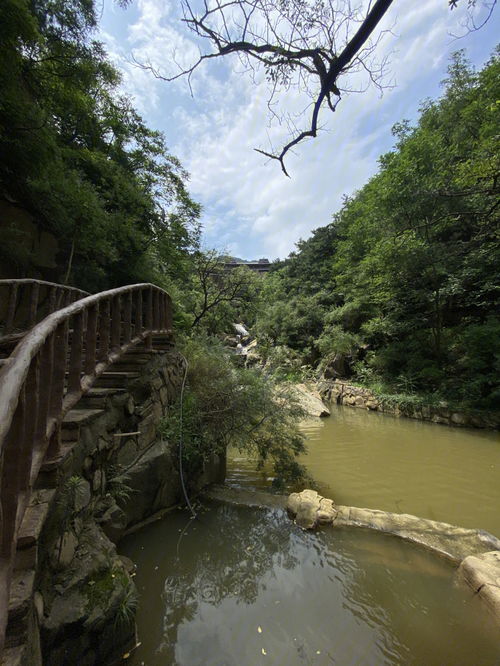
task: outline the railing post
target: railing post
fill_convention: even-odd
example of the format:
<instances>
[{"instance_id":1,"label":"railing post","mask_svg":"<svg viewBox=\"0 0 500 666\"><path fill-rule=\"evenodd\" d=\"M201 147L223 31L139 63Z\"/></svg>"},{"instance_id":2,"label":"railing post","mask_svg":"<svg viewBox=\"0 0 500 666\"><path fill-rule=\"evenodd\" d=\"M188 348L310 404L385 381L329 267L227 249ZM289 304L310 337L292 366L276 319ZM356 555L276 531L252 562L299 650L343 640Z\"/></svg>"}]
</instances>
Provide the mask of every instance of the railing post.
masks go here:
<instances>
[{"instance_id":1,"label":"railing post","mask_svg":"<svg viewBox=\"0 0 500 666\"><path fill-rule=\"evenodd\" d=\"M31 296L30 301L29 324L30 328L34 326L37 321L37 313L39 297L39 285L36 281L32 286Z\"/></svg>"},{"instance_id":2,"label":"railing post","mask_svg":"<svg viewBox=\"0 0 500 666\"><path fill-rule=\"evenodd\" d=\"M166 328L171 331L173 330L173 321L172 302L171 298L169 294L165 293L165 298L166 304L165 302L166 322Z\"/></svg>"},{"instance_id":3,"label":"railing post","mask_svg":"<svg viewBox=\"0 0 500 666\"><path fill-rule=\"evenodd\" d=\"M111 312L111 351L115 352L120 349L121 326L121 298L119 295L114 297L112 301Z\"/></svg>"},{"instance_id":4,"label":"railing post","mask_svg":"<svg viewBox=\"0 0 500 666\"><path fill-rule=\"evenodd\" d=\"M49 411L51 402L53 357L54 337L52 333L45 342L40 352L40 385L43 389L40 394L39 399L39 417L37 427L37 435L36 440L37 448L43 446L46 438L46 425L49 415Z\"/></svg>"},{"instance_id":5,"label":"railing post","mask_svg":"<svg viewBox=\"0 0 500 666\"><path fill-rule=\"evenodd\" d=\"M39 435L40 413L40 357L38 354L32 361L25 386L26 408L27 417L25 427L25 439L24 444L19 451L19 455L23 461L23 468L20 486L23 491L29 490L34 450L39 449L39 443L38 439Z\"/></svg>"},{"instance_id":6,"label":"railing post","mask_svg":"<svg viewBox=\"0 0 500 666\"><path fill-rule=\"evenodd\" d=\"M72 321L73 329L71 344L69 364L68 387L68 394L78 393L81 388L82 355L83 347L83 310L75 314Z\"/></svg>"},{"instance_id":7,"label":"railing post","mask_svg":"<svg viewBox=\"0 0 500 666\"><path fill-rule=\"evenodd\" d=\"M18 288L18 284L13 284L10 289L7 315L4 334L10 333L13 327L14 320L17 302Z\"/></svg>"},{"instance_id":8,"label":"railing post","mask_svg":"<svg viewBox=\"0 0 500 666\"><path fill-rule=\"evenodd\" d=\"M132 335L132 292L127 292L124 297L124 311L123 315L124 319L123 334L123 341L126 345L126 343L130 342Z\"/></svg>"},{"instance_id":9,"label":"railing post","mask_svg":"<svg viewBox=\"0 0 500 666\"><path fill-rule=\"evenodd\" d=\"M0 628L0 655L3 650L8 616L9 602L9 594L17 536L19 499L21 487L22 467L23 461L18 448L24 444L26 436L25 431L26 417L25 390L23 385L19 398L18 404L14 413L8 434L3 443L2 464L0 470L1 485L0 490Z\"/></svg>"},{"instance_id":10,"label":"railing post","mask_svg":"<svg viewBox=\"0 0 500 666\"><path fill-rule=\"evenodd\" d=\"M110 307L109 300L104 300L99 303L98 333L99 343L98 360L103 361L107 360L109 351L110 331Z\"/></svg>"},{"instance_id":11,"label":"railing post","mask_svg":"<svg viewBox=\"0 0 500 666\"><path fill-rule=\"evenodd\" d=\"M64 393L64 382L67 363L68 341L68 320L66 319L56 328L54 339L53 365L52 370L52 388L50 398L49 417L57 417L61 409Z\"/></svg>"},{"instance_id":12,"label":"railing post","mask_svg":"<svg viewBox=\"0 0 500 666\"><path fill-rule=\"evenodd\" d=\"M152 286L147 290L146 301L146 329L148 332L145 342L146 349L149 351L152 349L152 335L151 333L153 329L153 297Z\"/></svg>"},{"instance_id":13,"label":"railing post","mask_svg":"<svg viewBox=\"0 0 500 666\"><path fill-rule=\"evenodd\" d=\"M62 299L62 303L61 307L63 308L68 306L72 301L72 294L70 290L65 289L63 292Z\"/></svg>"},{"instance_id":14,"label":"railing post","mask_svg":"<svg viewBox=\"0 0 500 666\"><path fill-rule=\"evenodd\" d=\"M7 438L4 442L1 495L2 523L2 529L0 545L0 554L3 558L11 552L12 542L15 536L18 503L19 495L22 460L19 451L23 444L25 436L26 413L25 406L25 390L23 386Z\"/></svg>"},{"instance_id":15,"label":"railing post","mask_svg":"<svg viewBox=\"0 0 500 666\"><path fill-rule=\"evenodd\" d=\"M161 294L159 290L155 288L153 296L153 328L158 331L161 327L161 321L160 304Z\"/></svg>"},{"instance_id":16,"label":"railing post","mask_svg":"<svg viewBox=\"0 0 500 666\"><path fill-rule=\"evenodd\" d=\"M87 316L85 348L85 360L84 371L86 375L91 375L94 373L96 361L97 324L98 314L97 309L97 305L91 305L87 311Z\"/></svg>"},{"instance_id":17,"label":"railing post","mask_svg":"<svg viewBox=\"0 0 500 666\"><path fill-rule=\"evenodd\" d=\"M142 291L139 287L135 293L134 306L135 306L134 329L134 337L137 337L141 335L143 326L143 312L142 295Z\"/></svg>"},{"instance_id":18,"label":"railing post","mask_svg":"<svg viewBox=\"0 0 500 666\"><path fill-rule=\"evenodd\" d=\"M56 286L52 286L50 289L49 294L49 308L48 312L50 313L54 312L56 308L57 292L58 291Z\"/></svg>"}]
</instances>

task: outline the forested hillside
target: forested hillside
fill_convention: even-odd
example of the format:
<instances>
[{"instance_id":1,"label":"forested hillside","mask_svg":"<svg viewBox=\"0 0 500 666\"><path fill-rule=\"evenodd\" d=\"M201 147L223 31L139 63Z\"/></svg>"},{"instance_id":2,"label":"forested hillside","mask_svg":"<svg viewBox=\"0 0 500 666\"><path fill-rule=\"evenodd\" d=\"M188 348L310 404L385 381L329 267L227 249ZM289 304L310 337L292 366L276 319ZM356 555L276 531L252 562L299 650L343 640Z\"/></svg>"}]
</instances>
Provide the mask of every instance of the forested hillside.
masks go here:
<instances>
[{"instance_id":1,"label":"forested hillside","mask_svg":"<svg viewBox=\"0 0 500 666\"><path fill-rule=\"evenodd\" d=\"M277 270L260 280L246 269L225 272L216 253L200 252L200 207L187 193L187 175L178 160L169 153L162 134L148 128L120 89L120 76L93 35L98 23L94 1L5 0L0 6L0 199L30 213L38 229L48 231L57 241L57 273L49 278L92 291L139 281L152 281L168 289L175 300L177 328L216 335L230 332L230 323L240 318L255 329L262 350L280 347L275 356L292 356L297 367L330 368L330 373L369 385L380 392L424 395L490 409L498 402L499 276L499 186L500 66L498 50L481 73L474 72L460 52L451 63L441 100L423 102L419 123L414 127L404 120L394 127L395 148L380 158L380 171L358 192L347 198L329 225L317 229ZM48 277L34 272L30 248L19 227L3 222L0 260L14 267L17 277Z\"/></svg>"},{"instance_id":2,"label":"forested hillside","mask_svg":"<svg viewBox=\"0 0 500 666\"><path fill-rule=\"evenodd\" d=\"M49 232L58 242L56 281L69 283L91 291L121 284L153 279L160 282L182 272L187 252L197 246L199 206L191 200L185 187L187 176L177 159L169 153L162 134L147 127L130 102L119 90L120 76L108 59L101 44L92 39L97 23L96 8L92 0L34 0L4 0L0 5L0 195L32 215L38 227ZM18 276L33 276L28 244L14 224L1 231L0 258L14 265Z\"/></svg>"},{"instance_id":3,"label":"forested hillside","mask_svg":"<svg viewBox=\"0 0 500 666\"><path fill-rule=\"evenodd\" d=\"M333 374L349 377L385 393L426 394L475 406L492 407L500 401L498 384L500 323L498 319L500 250L499 226L500 162L499 152L500 102L500 63L498 50L482 72L474 73L462 53L457 53L449 67L443 95L438 101L424 101L417 127L403 121L393 128L396 143L392 151L380 157L380 170L362 189L347 199L328 226L317 229L309 240L299 242L297 250L266 282L263 302L268 304L258 317L258 334L275 344L285 345L298 353L299 362L333 364Z\"/></svg>"}]
</instances>

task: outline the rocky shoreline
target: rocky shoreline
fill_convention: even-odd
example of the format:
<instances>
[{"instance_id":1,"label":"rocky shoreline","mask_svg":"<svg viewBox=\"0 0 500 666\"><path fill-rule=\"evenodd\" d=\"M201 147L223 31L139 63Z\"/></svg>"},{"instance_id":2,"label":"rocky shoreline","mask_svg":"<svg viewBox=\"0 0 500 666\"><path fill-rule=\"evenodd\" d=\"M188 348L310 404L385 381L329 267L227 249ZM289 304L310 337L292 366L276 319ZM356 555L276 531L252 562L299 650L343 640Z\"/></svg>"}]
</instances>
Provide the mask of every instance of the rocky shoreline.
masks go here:
<instances>
[{"instance_id":1,"label":"rocky shoreline","mask_svg":"<svg viewBox=\"0 0 500 666\"><path fill-rule=\"evenodd\" d=\"M436 405L417 403L402 400L379 397L369 389L353 385L341 380L323 380L318 383L318 391L323 401L327 404L337 404L375 411L399 417L404 417L457 427L467 427L485 429L500 429L500 412L496 412L476 410L464 410L456 409L443 402Z\"/></svg>"}]
</instances>

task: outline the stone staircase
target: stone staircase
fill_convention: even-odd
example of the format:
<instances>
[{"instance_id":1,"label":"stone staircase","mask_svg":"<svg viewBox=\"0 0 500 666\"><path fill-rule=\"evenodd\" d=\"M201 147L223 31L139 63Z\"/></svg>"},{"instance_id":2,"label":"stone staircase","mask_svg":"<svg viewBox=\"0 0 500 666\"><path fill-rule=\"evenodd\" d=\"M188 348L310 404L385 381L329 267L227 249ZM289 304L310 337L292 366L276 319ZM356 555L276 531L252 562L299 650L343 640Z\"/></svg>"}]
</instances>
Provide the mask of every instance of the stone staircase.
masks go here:
<instances>
[{"instance_id":1,"label":"stone staircase","mask_svg":"<svg viewBox=\"0 0 500 666\"><path fill-rule=\"evenodd\" d=\"M46 457L42 463L32 496L19 530L13 576L10 593L7 630L4 650L1 662L2 666L30 666L41 662L34 626L41 623L44 611L42 598L36 591L36 571L39 560L40 538L59 486L71 473L73 452L77 450L81 431L106 413L114 397L126 393L128 384L141 377L141 371L156 353L173 350L171 335L155 335L154 350L147 351L144 346L132 349L125 354L97 379L94 385L63 418L60 430L60 446L56 455Z\"/></svg>"},{"instance_id":2,"label":"stone staircase","mask_svg":"<svg viewBox=\"0 0 500 666\"><path fill-rule=\"evenodd\" d=\"M16 529L13 559L9 559L5 534L7 515L3 508L7 490L1 496L3 547L0 562L0 586L4 587L4 595L0 596L0 646L1 664L11 666L41 664L38 625L43 615L43 600L35 592L36 573L40 555L40 540L59 485L70 474L81 431L103 416L114 398L125 392L127 385L139 377L141 369L155 353L172 349L170 299L166 293L151 285L135 285L85 298L87 294L49 284L50 302L47 296L43 306L50 316L40 321L39 295L43 282L22 280L24 294L30 281L36 284L24 310L30 314L23 317L33 325L29 330L20 330L13 325L19 301L17 281L7 281L10 291L7 310L7 325L0 326L0 380L0 409L7 404L4 397L12 394L12 377L25 376L24 384L19 384L19 398L22 402L20 418L8 406L0 423L0 452L13 445L23 452L30 443L17 441L6 420L12 419L12 427L25 433L40 425L40 418L47 418L47 428L55 429L44 445L40 459L40 444L35 444L31 454L36 476L31 489L21 490L16 501L23 506L22 520ZM60 379L49 380L52 391L45 415L37 412L44 401L42 371L60 372L62 351L62 362L66 368ZM54 410L54 392L60 390L61 409L70 399L71 408L63 411L58 420ZM47 356L37 340L50 335L54 343L53 356ZM26 373L26 351L33 338L31 357L37 368ZM24 404L35 382L39 396ZM7 471L4 464L0 486L9 487ZM7 613L2 600L10 582ZM67 322L64 338L57 337L61 329L65 317ZM74 400L76 381L81 387L78 401ZM97 371L90 375L92 358ZM20 372L13 372L14 365L21 363ZM31 402L36 406L36 415L30 406ZM58 303L64 309L54 311Z\"/></svg>"}]
</instances>

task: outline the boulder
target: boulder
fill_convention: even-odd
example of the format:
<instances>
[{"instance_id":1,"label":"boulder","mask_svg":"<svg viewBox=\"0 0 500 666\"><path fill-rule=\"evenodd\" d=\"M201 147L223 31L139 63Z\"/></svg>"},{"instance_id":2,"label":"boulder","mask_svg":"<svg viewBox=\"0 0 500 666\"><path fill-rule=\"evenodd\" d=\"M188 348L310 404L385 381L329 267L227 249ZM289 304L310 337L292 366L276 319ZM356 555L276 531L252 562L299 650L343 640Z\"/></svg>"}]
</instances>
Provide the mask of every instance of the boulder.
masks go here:
<instances>
[{"instance_id":1,"label":"boulder","mask_svg":"<svg viewBox=\"0 0 500 666\"><path fill-rule=\"evenodd\" d=\"M468 556L462 561L457 571L457 577L467 583L484 602L497 621L500 623L500 551L497 550Z\"/></svg>"},{"instance_id":2,"label":"boulder","mask_svg":"<svg viewBox=\"0 0 500 666\"><path fill-rule=\"evenodd\" d=\"M300 493L292 493L288 499L286 508L290 515L295 518L295 523L304 529L313 529L319 525L332 523L335 519L337 514L333 500L321 497L315 490L306 489Z\"/></svg>"},{"instance_id":3,"label":"boulder","mask_svg":"<svg viewBox=\"0 0 500 666\"><path fill-rule=\"evenodd\" d=\"M174 462L172 452L168 442L159 440L144 452L142 456L129 468L127 468L123 477L117 477L113 480L118 483L122 481L124 485L133 489L129 496L120 501L120 506L126 517L126 525L130 526L140 522L149 516L162 509L175 504L180 493L179 478Z\"/></svg>"},{"instance_id":4,"label":"boulder","mask_svg":"<svg viewBox=\"0 0 500 666\"><path fill-rule=\"evenodd\" d=\"M41 627L44 640L44 666L59 666L63 664L98 664L113 663L136 642L135 623L132 618L121 621L120 609L126 608L135 594L135 587L113 545L93 522L86 524L85 537L80 540L70 565L57 573L48 569L42 572L42 582L43 604L39 611L43 613Z\"/></svg>"},{"instance_id":5,"label":"boulder","mask_svg":"<svg viewBox=\"0 0 500 666\"><path fill-rule=\"evenodd\" d=\"M300 405L309 416L323 417L331 415L329 408L325 406L318 391L304 384L298 384L293 387L293 392L298 400Z\"/></svg>"}]
</instances>

